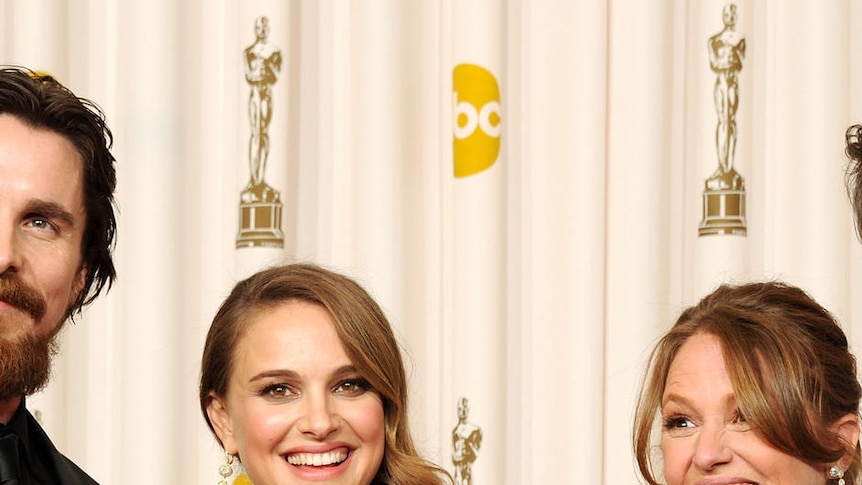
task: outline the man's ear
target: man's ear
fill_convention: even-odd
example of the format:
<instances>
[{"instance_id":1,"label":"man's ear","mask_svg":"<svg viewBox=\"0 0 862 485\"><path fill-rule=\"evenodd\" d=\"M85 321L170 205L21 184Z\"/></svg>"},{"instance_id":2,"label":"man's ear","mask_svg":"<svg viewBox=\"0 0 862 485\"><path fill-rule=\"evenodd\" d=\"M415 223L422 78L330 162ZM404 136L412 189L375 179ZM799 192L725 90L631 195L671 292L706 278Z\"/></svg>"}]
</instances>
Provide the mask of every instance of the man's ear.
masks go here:
<instances>
[{"instance_id":1,"label":"man's ear","mask_svg":"<svg viewBox=\"0 0 862 485\"><path fill-rule=\"evenodd\" d=\"M233 455L237 455L238 451L232 425L232 421L225 402L222 398L211 392L209 395L209 402L206 408L206 412L213 427L226 452Z\"/></svg>"},{"instance_id":2,"label":"man's ear","mask_svg":"<svg viewBox=\"0 0 862 485\"><path fill-rule=\"evenodd\" d=\"M74 297L72 300L72 302L76 301L85 287L88 273L88 268L86 264L82 264L80 269L79 269L75 279L73 291Z\"/></svg>"}]
</instances>

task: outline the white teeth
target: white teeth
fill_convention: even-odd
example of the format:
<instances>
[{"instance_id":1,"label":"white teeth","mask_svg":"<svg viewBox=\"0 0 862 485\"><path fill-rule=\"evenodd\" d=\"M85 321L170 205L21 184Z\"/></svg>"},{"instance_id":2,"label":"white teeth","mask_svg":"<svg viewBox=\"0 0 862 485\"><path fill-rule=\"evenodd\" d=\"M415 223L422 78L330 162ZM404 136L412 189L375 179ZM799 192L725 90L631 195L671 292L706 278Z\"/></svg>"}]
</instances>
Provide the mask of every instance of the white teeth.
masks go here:
<instances>
[{"instance_id":1,"label":"white teeth","mask_svg":"<svg viewBox=\"0 0 862 485\"><path fill-rule=\"evenodd\" d=\"M343 450L338 450L325 453L299 453L288 455L287 460L291 465L318 466L325 466L339 463L343 461L347 458L347 452Z\"/></svg>"}]
</instances>

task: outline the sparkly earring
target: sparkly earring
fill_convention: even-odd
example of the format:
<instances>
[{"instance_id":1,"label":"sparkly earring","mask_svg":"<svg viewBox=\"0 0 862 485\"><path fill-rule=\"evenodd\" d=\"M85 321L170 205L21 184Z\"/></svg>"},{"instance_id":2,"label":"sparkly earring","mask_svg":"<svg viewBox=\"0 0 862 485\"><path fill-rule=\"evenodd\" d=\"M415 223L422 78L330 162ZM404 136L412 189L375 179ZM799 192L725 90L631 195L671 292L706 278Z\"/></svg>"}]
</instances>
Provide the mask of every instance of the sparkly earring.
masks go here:
<instances>
[{"instance_id":1,"label":"sparkly earring","mask_svg":"<svg viewBox=\"0 0 862 485\"><path fill-rule=\"evenodd\" d=\"M838 481L838 485L845 485L844 474L843 470L837 466L832 466L828 471L829 478L834 480L837 479Z\"/></svg>"},{"instance_id":2,"label":"sparkly earring","mask_svg":"<svg viewBox=\"0 0 862 485\"><path fill-rule=\"evenodd\" d=\"M233 475L234 471L232 465L234 461L234 456L226 452L225 455L225 463L219 467L219 474L223 477L218 483L218 485L228 485L227 478Z\"/></svg>"}]
</instances>

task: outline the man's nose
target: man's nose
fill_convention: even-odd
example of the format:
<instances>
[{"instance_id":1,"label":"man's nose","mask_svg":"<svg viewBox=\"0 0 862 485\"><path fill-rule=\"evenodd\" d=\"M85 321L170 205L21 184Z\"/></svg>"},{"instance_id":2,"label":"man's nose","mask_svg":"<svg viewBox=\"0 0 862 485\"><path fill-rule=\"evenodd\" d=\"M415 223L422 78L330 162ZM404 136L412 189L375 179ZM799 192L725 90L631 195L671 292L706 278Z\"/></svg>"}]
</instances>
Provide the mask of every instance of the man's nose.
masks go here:
<instances>
[{"instance_id":1,"label":"man's nose","mask_svg":"<svg viewBox=\"0 0 862 485\"><path fill-rule=\"evenodd\" d=\"M0 222L0 274L4 274L8 272L15 272L20 268L21 262L21 249L19 244L14 226Z\"/></svg>"}]
</instances>

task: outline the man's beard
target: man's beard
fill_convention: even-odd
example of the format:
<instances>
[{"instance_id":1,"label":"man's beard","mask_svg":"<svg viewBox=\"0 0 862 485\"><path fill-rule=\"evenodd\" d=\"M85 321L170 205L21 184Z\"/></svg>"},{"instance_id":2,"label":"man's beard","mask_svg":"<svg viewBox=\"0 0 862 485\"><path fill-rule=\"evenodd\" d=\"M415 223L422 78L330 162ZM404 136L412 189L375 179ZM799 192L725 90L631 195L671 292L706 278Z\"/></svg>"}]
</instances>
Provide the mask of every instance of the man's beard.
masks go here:
<instances>
[{"instance_id":1,"label":"man's beard","mask_svg":"<svg viewBox=\"0 0 862 485\"><path fill-rule=\"evenodd\" d=\"M30 395L44 388L49 382L52 358L57 352L56 336L62 325L61 321L54 330L42 335L34 335L30 329L18 337L7 338L0 335L0 399L7 399L14 396ZM31 287L17 278L14 274L0 274L0 300L17 307L31 317L34 323L39 322L46 312L46 304L43 298ZM10 322L0 323L0 331L2 331L2 326Z\"/></svg>"},{"instance_id":2,"label":"man's beard","mask_svg":"<svg viewBox=\"0 0 862 485\"><path fill-rule=\"evenodd\" d=\"M0 274L0 301L6 302L18 308L32 317L34 322L38 322L43 317L47 310L45 301L37 291L30 286L19 279L13 274Z\"/></svg>"},{"instance_id":3,"label":"man's beard","mask_svg":"<svg viewBox=\"0 0 862 485\"><path fill-rule=\"evenodd\" d=\"M57 354L58 348L56 334L40 336L27 334L13 341L0 338L0 400L7 399L15 396L30 395L44 388L50 379L52 357Z\"/></svg>"}]
</instances>

